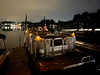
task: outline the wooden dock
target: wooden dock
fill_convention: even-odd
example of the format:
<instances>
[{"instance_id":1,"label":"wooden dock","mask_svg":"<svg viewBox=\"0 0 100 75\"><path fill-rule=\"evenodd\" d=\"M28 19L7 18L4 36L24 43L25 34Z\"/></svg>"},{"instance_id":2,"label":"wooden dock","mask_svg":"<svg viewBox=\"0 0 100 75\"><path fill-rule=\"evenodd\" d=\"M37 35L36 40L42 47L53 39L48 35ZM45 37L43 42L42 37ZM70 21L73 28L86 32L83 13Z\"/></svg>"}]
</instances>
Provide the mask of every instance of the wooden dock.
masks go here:
<instances>
[{"instance_id":1,"label":"wooden dock","mask_svg":"<svg viewBox=\"0 0 100 75\"><path fill-rule=\"evenodd\" d=\"M31 71L30 70L28 57L26 48L22 47L17 47L19 48L14 48L14 49L10 57L10 60L9 60L7 65L6 72L4 75L31 75Z\"/></svg>"}]
</instances>

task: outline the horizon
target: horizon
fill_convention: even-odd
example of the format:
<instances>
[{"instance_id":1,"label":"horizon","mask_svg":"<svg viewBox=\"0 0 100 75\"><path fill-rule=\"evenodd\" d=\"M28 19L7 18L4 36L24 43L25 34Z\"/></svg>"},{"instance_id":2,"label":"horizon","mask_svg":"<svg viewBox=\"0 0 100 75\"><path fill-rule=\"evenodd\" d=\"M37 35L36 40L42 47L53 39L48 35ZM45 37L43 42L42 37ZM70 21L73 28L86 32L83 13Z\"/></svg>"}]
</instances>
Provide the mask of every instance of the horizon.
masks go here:
<instances>
[{"instance_id":1,"label":"horizon","mask_svg":"<svg viewBox=\"0 0 100 75\"><path fill-rule=\"evenodd\" d=\"M10 20L9 19L0 21L1 22L5 21L9 21L13 22L14 21L15 23L20 22L24 22L26 17L26 13L25 16L23 17L25 17L23 21L18 21ZM90 14L91 13L97 13L97 10L99 10L98 8L95 12L91 12L85 11L81 13L80 14L81 16L82 14L82 13L87 12ZM45 20L51 20L52 18L51 19L47 18L46 17L45 15ZM44 20L44 15L40 21L37 22L39 22L41 21ZM36 22L34 22L27 20L27 22L38 23ZM65 20L65 21L69 21L73 20L73 18L69 20ZM54 19L52 19L56 22L58 22L59 20L57 21ZM63 21L64 23L64 20L60 20L60 21ZM74 18L75 13L73 16ZM76 13L78 14L80 13ZM27 17L28 17L28 16L27 15Z\"/></svg>"}]
</instances>

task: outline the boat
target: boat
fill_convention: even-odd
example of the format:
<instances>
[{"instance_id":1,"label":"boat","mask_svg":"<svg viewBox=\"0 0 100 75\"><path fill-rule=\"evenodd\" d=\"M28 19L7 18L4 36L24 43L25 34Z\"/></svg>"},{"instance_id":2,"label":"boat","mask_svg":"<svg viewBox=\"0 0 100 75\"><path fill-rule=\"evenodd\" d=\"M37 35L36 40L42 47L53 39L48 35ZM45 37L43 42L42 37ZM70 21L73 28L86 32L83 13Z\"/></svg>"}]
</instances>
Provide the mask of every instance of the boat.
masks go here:
<instances>
[{"instance_id":1,"label":"boat","mask_svg":"<svg viewBox=\"0 0 100 75\"><path fill-rule=\"evenodd\" d=\"M7 57L8 57L9 53L9 52L6 48L5 42L6 36L4 34L0 34L0 40L1 38L3 40L3 44L1 45L3 45L1 49L0 50L0 75L2 71L3 70L1 70L5 64L4 64Z\"/></svg>"},{"instance_id":2,"label":"boat","mask_svg":"<svg viewBox=\"0 0 100 75\"><path fill-rule=\"evenodd\" d=\"M40 74L47 75L55 74L59 74L61 75L63 73L67 74L68 73L73 74L73 72L80 74L80 71L84 73L84 74L87 73L94 73L95 70L94 69L95 60L91 55L87 55L87 54L82 52L79 50L75 49L75 44L76 38L74 34L75 33L69 34L65 34L59 33L58 35L52 34L47 31L40 31L28 30L28 28L25 32L25 36L24 39L25 45L27 48L34 61L37 68ZM47 34L44 34L45 33Z\"/></svg>"}]
</instances>

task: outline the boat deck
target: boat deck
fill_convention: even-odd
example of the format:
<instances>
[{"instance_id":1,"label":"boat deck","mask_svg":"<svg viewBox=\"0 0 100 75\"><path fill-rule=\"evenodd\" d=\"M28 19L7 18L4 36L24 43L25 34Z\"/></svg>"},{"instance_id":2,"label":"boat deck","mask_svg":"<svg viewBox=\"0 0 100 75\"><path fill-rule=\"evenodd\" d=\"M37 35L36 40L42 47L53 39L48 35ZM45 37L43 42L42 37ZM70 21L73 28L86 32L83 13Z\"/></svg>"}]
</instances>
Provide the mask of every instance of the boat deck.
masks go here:
<instances>
[{"instance_id":1,"label":"boat deck","mask_svg":"<svg viewBox=\"0 0 100 75\"><path fill-rule=\"evenodd\" d=\"M34 57L34 61L30 59L32 59L32 58L30 54L28 54L29 52L28 53L27 48L23 47L17 47L16 49L15 47L10 56L10 60L8 61L6 69L3 75L32 75L36 74L34 75L39 75L39 71L40 73L45 75L47 73L47 75L49 74L47 72L54 71L54 72L59 71L60 71L68 66L75 64L80 63L82 58L85 56L87 56L87 55L79 51L74 51L70 53L64 54L66 55L62 55L56 56L54 57L49 60L39 59L41 58L35 59ZM51 73L50 75L53 73L51 72ZM35 61L36 63L33 62Z\"/></svg>"},{"instance_id":2,"label":"boat deck","mask_svg":"<svg viewBox=\"0 0 100 75\"><path fill-rule=\"evenodd\" d=\"M51 70L60 69L65 67L71 65L79 63L81 63L82 58L86 56L87 56L87 55L78 51L73 51L75 52L68 53L65 55L56 56L50 59L50 60L36 59L35 60L37 64L37 65L41 71L46 72L50 71Z\"/></svg>"}]
</instances>

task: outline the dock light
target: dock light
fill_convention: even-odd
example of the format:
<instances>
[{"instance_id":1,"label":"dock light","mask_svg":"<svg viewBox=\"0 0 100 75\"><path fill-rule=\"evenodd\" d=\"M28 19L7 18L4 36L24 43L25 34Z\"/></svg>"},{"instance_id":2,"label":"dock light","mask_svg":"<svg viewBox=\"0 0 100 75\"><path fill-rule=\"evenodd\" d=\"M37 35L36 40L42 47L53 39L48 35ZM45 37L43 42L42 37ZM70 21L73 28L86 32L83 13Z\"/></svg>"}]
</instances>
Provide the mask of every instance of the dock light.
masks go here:
<instances>
[{"instance_id":1,"label":"dock light","mask_svg":"<svg viewBox=\"0 0 100 75\"><path fill-rule=\"evenodd\" d=\"M31 37L32 35L30 32L29 36Z\"/></svg>"},{"instance_id":2,"label":"dock light","mask_svg":"<svg viewBox=\"0 0 100 75\"><path fill-rule=\"evenodd\" d=\"M27 29L25 32L26 33L28 33Z\"/></svg>"},{"instance_id":3,"label":"dock light","mask_svg":"<svg viewBox=\"0 0 100 75\"><path fill-rule=\"evenodd\" d=\"M62 34L62 31L60 31L60 34Z\"/></svg>"},{"instance_id":4,"label":"dock light","mask_svg":"<svg viewBox=\"0 0 100 75\"><path fill-rule=\"evenodd\" d=\"M35 40L39 42L39 41L43 39L39 36L37 36L36 35Z\"/></svg>"},{"instance_id":5,"label":"dock light","mask_svg":"<svg viewBox=\"0 0 100 75\"><path fill-rule=\"evenodd\" d=\"M74 32L70 35L73 36L74 36Z\"/></svg>"}]
</instances>

